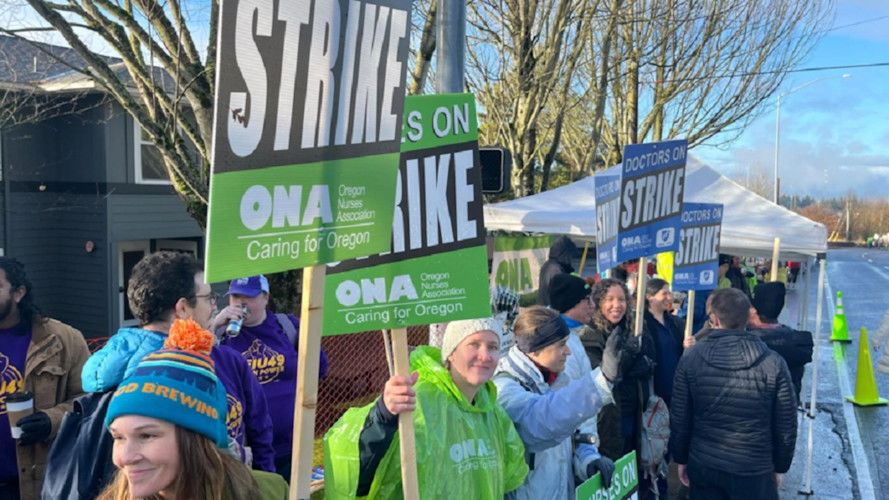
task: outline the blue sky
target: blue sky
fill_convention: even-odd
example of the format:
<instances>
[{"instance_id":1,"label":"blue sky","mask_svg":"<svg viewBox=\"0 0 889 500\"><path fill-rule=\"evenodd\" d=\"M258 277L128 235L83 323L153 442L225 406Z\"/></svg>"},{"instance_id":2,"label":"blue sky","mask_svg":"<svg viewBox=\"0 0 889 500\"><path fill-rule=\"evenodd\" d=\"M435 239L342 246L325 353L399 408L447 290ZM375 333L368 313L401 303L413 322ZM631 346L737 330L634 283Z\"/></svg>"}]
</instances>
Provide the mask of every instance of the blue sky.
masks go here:
<instances>
[{"instance_id":1,"label":"blue sky","mask_svg":"<svg viewBox=\"0 0 889 500\"><path fill-rule=\"evenodd\" d=\"M850 189L860 196L889 196L889 66L794 73L788 76L778 93L784 93L815 79L827 77L782 99L779 173L782 194L810 195L819 198L845 195ZM827 33L799 68L880 63L889 63L889 3L885 0L839 0L833 26L838 28ZM753 178L758 171L772 179L775 145L775 97L771 107L748 127L736 141L718 148L701 144L692 153L727 176L743 180L749 167ZM840 78L843 73L851 74L850 78Z\"/></svg>"}]
</instances>

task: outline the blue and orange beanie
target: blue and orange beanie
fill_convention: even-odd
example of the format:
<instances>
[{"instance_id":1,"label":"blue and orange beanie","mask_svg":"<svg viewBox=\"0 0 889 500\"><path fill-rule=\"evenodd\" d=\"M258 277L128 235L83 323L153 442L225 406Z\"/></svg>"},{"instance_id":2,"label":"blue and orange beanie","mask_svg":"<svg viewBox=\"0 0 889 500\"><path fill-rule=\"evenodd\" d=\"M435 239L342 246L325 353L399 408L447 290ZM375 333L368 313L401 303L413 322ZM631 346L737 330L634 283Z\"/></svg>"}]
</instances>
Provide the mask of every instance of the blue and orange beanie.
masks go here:
<instances>
[{"instance_id":1,"label":"blue and orange beanie","mask_svg":"<svg viewBox=\"0 0 889 500\"><path fill-rule=\"evenodd\" d=\"M133 374L119 385L110 404L105 420L106 428L117 417L127 415L140 415L167 421L206 436L223 448L229 446L225 422L226 414L226 391L216 375L213 362L209 355L214 336L191 320L177 320L172 326L163 349L146 355L140 362Z\"/></svg>"}]
</instances>

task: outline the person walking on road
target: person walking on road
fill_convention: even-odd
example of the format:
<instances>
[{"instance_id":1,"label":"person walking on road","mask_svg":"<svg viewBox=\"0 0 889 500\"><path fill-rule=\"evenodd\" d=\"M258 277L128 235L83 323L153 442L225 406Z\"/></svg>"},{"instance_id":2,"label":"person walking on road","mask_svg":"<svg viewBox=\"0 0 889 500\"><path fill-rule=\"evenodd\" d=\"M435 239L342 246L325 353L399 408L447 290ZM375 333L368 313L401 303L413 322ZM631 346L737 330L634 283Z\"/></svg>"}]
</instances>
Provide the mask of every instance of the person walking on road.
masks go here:
<instances>
[{"instance_id":1,"label":"person walking on road","mask_svg":"<svg viewBox=\"0 0 889 500\"><path fill-rule=\"evenodd\" d=\"M777 499L780 483L793 458L797 430L796 399L790 373L784 360L754 335L744 330L751 305L744 292L733 288L716 290L707 301L707 313L714 328L711 333L686 350L677 367L670 409L671 431L669 449L678 466L680 482L690 488L691 499Z\"/></svg>"}]
</instances>

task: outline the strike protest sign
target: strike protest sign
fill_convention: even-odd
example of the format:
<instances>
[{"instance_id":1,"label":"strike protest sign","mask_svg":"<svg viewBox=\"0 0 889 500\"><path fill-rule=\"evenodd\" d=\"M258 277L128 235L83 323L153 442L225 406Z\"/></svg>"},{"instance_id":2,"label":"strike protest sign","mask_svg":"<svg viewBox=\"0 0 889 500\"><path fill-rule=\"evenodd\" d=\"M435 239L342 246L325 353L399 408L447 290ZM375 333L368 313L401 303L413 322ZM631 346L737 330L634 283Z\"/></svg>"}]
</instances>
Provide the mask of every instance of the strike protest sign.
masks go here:
<instances>
[{"instance_id":1,"label":"strike protest sign","mask_svg":"<svg viewBox=\"0 0 889 500\"><path fill-rule=\"evenodd\" d=\"M351 1L343 0L225 0L221 1L206 266L208 281L300 268L384 251L389 245L404 96L404 84L409 41L410 1L406 0Z\"/></svg>"},{"instance_id":2,"label":"strike protest sign","mask_svg":"<svg viewBox=\"0 0 889 500\"><path fill-rule=\"evenodd\" d=\"M669 141L625 146L621 168L620 200L616 257L617 262L649 256L662 252L677 250L678 236L684 192L687 140Z\"/></svg>"},{"instance_id":3,"label":"strike protest sign","mask_svg":"<svg viewBox=\"0 0 889 500\"><path fill-rule=\"evenodd\" d=\"M577 500L620 500L634 497L638 489L638 475L636 463L636 452L632 451L615 462L615 466L610 487L606 488L602 485L601 473L598 473L577 487L575 491Z\"/></svg>"},{"instance_id":4,"label":"strike protest sign","mask_svg":"<svg viewBox=\"0 0 889 500\"><path fill-rule=\"evenodd\" d=\"M496 236L494 243L494 249L492 261L492 286L503 286L522 294L532 292L539 287L539 277L540 269L548 257L549 249L554 240L554 236Z\"/></svg>"},{"instance_id":5,"label":"strike protest sign","mask_svg":"<svg viewBox=\"0 0 889 500\"><path fill-rule=\"evenodd\" d=\"M325 284L324 335L409 326L486 316L491 314L487 275L487 251L483 221L480 166L478 159L477 120L473 94L441 95L409 96L405 99L405 121L402 150L395 190L391 245L386 253L329 265Z\"/></svg>"},{"instance_id":6,"label":"strike protest sign","mask_svg":"<svg viewBox=\"0 0 889 500\"><path fill-rule=\"evenodd\" d=\"M597 271L601 273L619 264L623 260L618 260L617 249L619 208L621 181L620 164L598 173L594 177L594 185L596 209L596 257Z\"/></svg>"},{"instance_id":7,"label":"strike protest sign","mask_svg":"<svg viewBox=\"0 0 889 500\"><path fill-rule=\"evenodd\" d=\"M685 203L683 207L679 237L679 247L674 256L672 290L701 290L716 289L718 282L718 262L723 204Z\"/></svg>"}]
</instances>

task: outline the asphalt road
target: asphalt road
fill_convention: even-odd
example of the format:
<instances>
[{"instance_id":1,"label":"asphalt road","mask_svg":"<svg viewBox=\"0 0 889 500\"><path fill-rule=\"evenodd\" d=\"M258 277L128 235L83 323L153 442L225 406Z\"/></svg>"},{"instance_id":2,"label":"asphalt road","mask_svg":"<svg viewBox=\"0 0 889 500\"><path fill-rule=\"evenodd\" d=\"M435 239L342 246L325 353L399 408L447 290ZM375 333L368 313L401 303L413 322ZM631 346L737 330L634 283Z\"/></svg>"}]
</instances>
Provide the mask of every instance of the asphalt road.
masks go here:
<instances>
[{"instance_id":1,"label":"asphalt road","mask_svg":"<svg viewBox=\"0 0 889 500\"><path fill-rule=\"evenodd\" d=\"M867 328L870 337L876 334L884 313L889 307L889 251L872 249L843 249L829 252L827 268L830 289L842 291L850 338L854 341L847 348L845 363L849 375L850 389L854 391L858 365L859 331L861 327ZM875 498L889 498L889 406L854 407L854 413L869 467ZM874 371L879 395L889 399L889 375ZM870 353L874 367L882 355L882 351L875 351L871 346ZM863 492L867 488L858 488Z\"/></svg>"}]
</instances>

